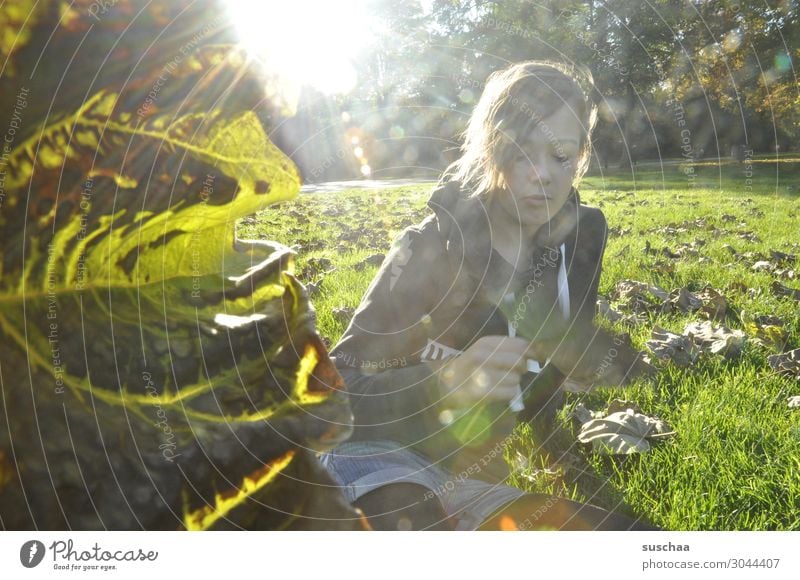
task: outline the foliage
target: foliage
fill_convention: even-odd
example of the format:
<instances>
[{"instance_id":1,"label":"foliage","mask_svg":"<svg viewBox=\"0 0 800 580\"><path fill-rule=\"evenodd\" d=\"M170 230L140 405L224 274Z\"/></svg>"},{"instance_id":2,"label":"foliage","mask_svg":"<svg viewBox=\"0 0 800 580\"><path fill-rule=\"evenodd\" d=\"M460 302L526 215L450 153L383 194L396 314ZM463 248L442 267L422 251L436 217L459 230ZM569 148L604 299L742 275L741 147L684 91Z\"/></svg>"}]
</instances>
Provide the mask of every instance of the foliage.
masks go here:
<instances>
[{"instance_id":1,"label":"foliage","mask_svg":"<svg viewBox=\"0 0 800 580\"><path fill-rule=\"evenodd\" d=\"M373 2L375 16L383 33L359 60L361 81L355 91L335 103L351 117L342 132L359 130L366 138L365 151L374 172L432 177L454 158L460 133L483 88L487 75L511 62L532 59L557 59L588 67L599 89L601 119L595 134L597 162L630 166L645 158L683 157L728 157L732 147L742 145L757 152L773 152L777 143L783 151L796 147L800 96L796 77L800 20L797 1L752 3L718 0L703 2L664 0L642 3L627 0L507 1L444 0L427 3ZM308 149L322 146L319 137L303 145ZM301 166L306 175L310 166Z\"/></svg>"},{"instance_id":2,"label":"foliage","mask_svg":"<svg viewBox=\"0 0 800 580\"><path fill-rule=\"evenodd\" d=\"M318 464L313 453L349 436L351 416L343 384L315 330L315 319L305 290L294 276L293 251L276 242L238 240L234 220L296 196L300 180L294 165L269 139L262 121L280 108L264 99L263 78L237 49L220 43L210 3L173 2L169 8L133 1L115 3L96 23L83 2L50 10L18 36L29 43L10 52L16 74L1 81L18 89L2 92L2 110L14 116L17 129L3 159L3 196L0 211L0 333L3 343L0 366L3 409L0 442L0 520L5 528L100 529L361 528L359 519ZM59 51L85 33L88 45L105 45L105 62L82 98L53 97L53 110L41 107L59 88L41 72L60 68L80 85L90 68L69 69L69 52ZM171 38L148 47L147 59L135 67L129 51L117 52L117 41L131 50L141 39L161 32L178 14L189 14L180 23L199 32L178 44ZM36 53L45 30L54 49ZM142 17L131 22L132 10Z\"/></svg>"}]
</instances>

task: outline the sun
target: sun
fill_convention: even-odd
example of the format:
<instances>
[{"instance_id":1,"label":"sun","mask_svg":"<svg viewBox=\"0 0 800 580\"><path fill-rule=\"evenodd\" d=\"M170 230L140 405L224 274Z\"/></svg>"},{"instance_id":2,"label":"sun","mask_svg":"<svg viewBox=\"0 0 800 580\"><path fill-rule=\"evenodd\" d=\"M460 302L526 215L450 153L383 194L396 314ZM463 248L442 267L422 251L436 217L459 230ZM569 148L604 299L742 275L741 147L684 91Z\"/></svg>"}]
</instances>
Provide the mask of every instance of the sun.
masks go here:
<instances>
[{"instance_id":1,"label":"sun","mask_svg":"<svg viewBox=\"0 0 800 580\"><path fill-rule=\"evenodd\" d=\"M371 37L370 26L366 0L226 0L226 10L242 46L253 56L262 61L267 68L299 86L309 85L326 94L341 94L350 92L356 85L357 77L354 65L361 50Z\"/></svg>"}]
</instances>

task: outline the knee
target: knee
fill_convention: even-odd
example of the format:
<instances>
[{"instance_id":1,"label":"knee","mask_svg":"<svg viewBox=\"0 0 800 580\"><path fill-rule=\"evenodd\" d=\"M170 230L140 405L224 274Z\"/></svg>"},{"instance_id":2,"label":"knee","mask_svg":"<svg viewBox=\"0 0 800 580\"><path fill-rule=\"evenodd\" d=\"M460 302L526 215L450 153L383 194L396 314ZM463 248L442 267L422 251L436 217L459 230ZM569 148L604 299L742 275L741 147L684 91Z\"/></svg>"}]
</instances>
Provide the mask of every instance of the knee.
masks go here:
<instances>
[{"instance_id":1,"label":"knee","mask_svg":"<svg viewBox=\"0 0 800 580\"><path fill-rule=\"evenodd\" d=\"M364 495L353 503L354 507L361 509L374 530L383 531L412 530L453 530L447 515L436 497L432 497L427 488L421 485L406 483L398 483L383 486Z\"/></svg>"}]
</instances>

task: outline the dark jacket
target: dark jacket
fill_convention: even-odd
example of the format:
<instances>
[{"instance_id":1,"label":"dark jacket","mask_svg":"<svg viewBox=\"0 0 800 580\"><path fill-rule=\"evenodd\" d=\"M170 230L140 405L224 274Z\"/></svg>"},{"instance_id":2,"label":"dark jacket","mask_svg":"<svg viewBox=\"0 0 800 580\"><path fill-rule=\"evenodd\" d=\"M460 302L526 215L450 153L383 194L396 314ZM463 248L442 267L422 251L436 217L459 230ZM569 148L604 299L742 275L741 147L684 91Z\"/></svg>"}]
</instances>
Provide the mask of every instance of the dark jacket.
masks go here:
<instances>
[{"instance_id":1,"label":"dark jacket","mask_svg":"<svg viewBox=\"0 0 800 580\"><path fill-rule=\"evenodd\" d=\"M518 272L491 248L488 215L483 201L467 198L456 183L451 182L435 190L428 204L434 213L420 223L405 230L387 256L332 355L348 387L355 421L353 440L389 439L410 445L454 471L477 460L486 449L497 449L496 440L508 435L515 418L506 405L477 406L458 420L451 422L455 410L448 408L429 362L460 353L483 335L508 335L509 319L522 318L528 339L557 342L570 330L574 336L585 336L588 332L576 329L591 328L607 231L606 221L601 211L581 204L575 189L560 212L536 233L534 258L526 272ZM561 260L566 260L571 317L565 321L557 304L557 276ZM542 371L556 388L564 375L550 363ZM518 305L500 309L501 298L513 291ZM526 402L526 412L530 415L530 397ZM558 250L563 243L566 257ZM524 310L520 306L527 291Z\"/></svg>"}]
</instances>

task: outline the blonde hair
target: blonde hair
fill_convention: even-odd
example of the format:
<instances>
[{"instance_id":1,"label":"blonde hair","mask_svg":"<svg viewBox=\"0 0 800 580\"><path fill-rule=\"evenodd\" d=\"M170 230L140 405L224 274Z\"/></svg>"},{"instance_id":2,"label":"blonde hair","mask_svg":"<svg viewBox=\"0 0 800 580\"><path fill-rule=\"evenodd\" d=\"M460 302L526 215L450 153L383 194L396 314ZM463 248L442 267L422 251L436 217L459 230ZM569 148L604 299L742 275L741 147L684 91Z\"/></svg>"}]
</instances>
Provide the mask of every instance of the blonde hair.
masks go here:
<instances>
[{"instance_id":1,"label":"blonde hair","mask_svg":"<svg viewBox=\"0 0 800 580\"><path fill-rule=\"evenodd\" d=\"M597 121L597 107L592 99L594 86L591 74L587 69L549 61L524 61L495 72L490 75L482 95L471 116L463 135L464 141L461 147L461 156L444 171L441 181L458 180L471 197L488 197L503 184L502 171L519 147L516 142L517 135L526 135L533 123L537 124L564 106L568 106L580 123L582 132L581 144L576 163L573 184L577 183L588 169L591 152L591 133Z\"/></svg>"}]
</instances>

